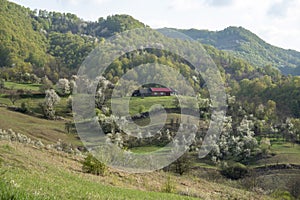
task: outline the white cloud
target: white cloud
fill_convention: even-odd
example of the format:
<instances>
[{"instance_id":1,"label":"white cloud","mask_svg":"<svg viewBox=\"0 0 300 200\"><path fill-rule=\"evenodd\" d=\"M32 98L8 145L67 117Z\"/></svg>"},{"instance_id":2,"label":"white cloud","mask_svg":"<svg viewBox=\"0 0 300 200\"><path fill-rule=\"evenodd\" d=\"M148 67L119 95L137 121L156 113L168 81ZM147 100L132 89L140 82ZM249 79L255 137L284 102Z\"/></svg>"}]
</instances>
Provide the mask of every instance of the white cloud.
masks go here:
<instances>
[{"instance_id":1,"label":"white cloud","mask_svg":"<svg viewBox=\"0 0 300 200\"><path fill-rule=\"evenodd\" d=\"M108 1L109 0L59 0L59 2L63 4L67 4L75 6L87 4L98 5L100 5Z\"/></svg>"},{"instance_id":2,"label":"white cloud","mask_svg":"<svg viewBox=\"0 0 300 200\"><path fill-rule=\"evenodd\" d=\"M286 0L282 0L278 2L276 2L272 4L271 5L267 12L268 15L275 17L286 17L287 13L289 10L289 9L293 4L295 0L291 0L287 1Z\"/></svg>"},{"instance_id":3,"label":"white cloud","mask_svg":"<svg viewBox=\"0 0 300 200\"><path fill-rule=\"evenodd\" d=\"M174 0L170 2L170 4L169 8L176 11L190 11L199 9L199 8L201 5L199 1L195 0Z\"/></svg>"},{"instance_id":4,"label":"white cloud","mask_svg":"<svg viewBox=\"0 0 300 200\"><path fill-rule=\"evenodd\" d=\"M289 31L287 31L283 28L279 26L278 27L274 26L266 26L265 28L261 28L259 32L259 35L261 35L263 39L267 41L269 43L276 46L288 49L298 49L299 52L300 48L299 50L300 45L300 38L298 37L300 34L300 30L298 29L289 29Z\"/></svg>"},{"instance_id":5,"label":"white cloud","mask_svg":"<svg viewBox=\"0 0 300 200\"><path fill-rule=\"evenodd\" d=\"M174 1L170 1L170 5L169 8L170 8L177 11L200 11L198 10L202 8L213 7L220 7L231 6L234 4L235 0L172 0Z\"/></svg>"},{"instance_id":6,"label":"white cloud","mask_svg":"<svg viewBox=\"0 0 300 200\"><path fill-rule=\"evenodd\" d=\"M205 1L208 5L213 6L221 7L224 6L228 6L233 5L234 1L235 0L207 0Z\"/></svg>"},{"instance_id":7,"label":"white cloud","mask_svg":"<svg viewBox=\"0 0 300 200\"><path fill-rule=\"evenodd\" d=\"M148 23L146 24L151 24L151 28L159 28L168 27L172 27L172 23L171 23L167 20L150 20L146 22Z\"/></svg>"}]
</instances>

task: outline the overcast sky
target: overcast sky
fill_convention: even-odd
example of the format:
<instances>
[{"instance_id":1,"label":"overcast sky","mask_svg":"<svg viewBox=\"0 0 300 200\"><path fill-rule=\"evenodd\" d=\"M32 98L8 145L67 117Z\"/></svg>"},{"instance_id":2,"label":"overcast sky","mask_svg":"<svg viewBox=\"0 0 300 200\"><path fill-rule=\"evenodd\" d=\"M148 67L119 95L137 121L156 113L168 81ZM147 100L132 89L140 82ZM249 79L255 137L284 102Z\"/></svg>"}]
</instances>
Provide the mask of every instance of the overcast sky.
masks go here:
<instances>
[{"instance_id":1,"label":"overcast sky","mask_svg":"<svg viewBox=\"0 0 300 200\"><path fill-rule=\"evenodd\" d=\"M96 21L99 17L104 17L114 14L128 14L148 25L154 28L170 27L179 28L191 28L215 30L221 30L229 26L243 26L256 34L271 44L285 48L294 49L300 51L300 0L117 0L51 0L47 1L43 0L10 0L33 9L45 9L50 11L71 12L86 20Z\"/></svg>"}]
</instances>

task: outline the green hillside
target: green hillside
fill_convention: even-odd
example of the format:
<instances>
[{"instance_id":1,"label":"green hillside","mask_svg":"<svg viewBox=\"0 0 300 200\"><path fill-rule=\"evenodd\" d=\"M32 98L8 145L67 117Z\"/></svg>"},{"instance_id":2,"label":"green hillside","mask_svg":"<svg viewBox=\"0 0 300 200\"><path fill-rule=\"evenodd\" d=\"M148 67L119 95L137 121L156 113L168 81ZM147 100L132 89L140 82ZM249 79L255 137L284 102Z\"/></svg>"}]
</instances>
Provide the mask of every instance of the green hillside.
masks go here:
<instances>
[{"instance_id":1,"label":"green hillside","mask_svg":"<svg viewBox=\"0 0 300 200\"><path fill-rule=\"evenodd\" d=\"M225 50L238 57L248 61L254 65L261 67L265 67L267 65L271 65L278 68L285 74L300 75L300 53L296 51L292 50L287 50L277 47L271 45L264 41L256 35L248 30L242 27L229 27L221 31L213 31L192 29L186 30L176 30L188 35L192 38L199 41L204 44L208 44L213 46L221 50Z\"/></svg>"},{"instance_id":2,"label":"green hillside","mask_svg":"<svg viewBox=\"0 0 300 200\"><path fill-rule=\"evenodd\" d=\"M131 29L145 27L145 25L132 17L128 15L117 15L109 16L105 19L101 17L95 22L91 22L85 21L73 14L68 13L50 12L44 10L34 11L6 0L1 0L0 3L0 67L3 71L0 73L4 79L26 73L34 73L40 77L47 76L53 81L57 81L59 77L68 77L75 73L78 68L85 58L97 44L100 41L117 33Z\"/></svg>"},{"instance_id":3,"label":"green hillside","mask_svg":"<svg viewBox=\"0 0 300 200\"><path fill-rule=\"evenodd\" d=\"M28 9L13 3L11 3L5 0L0 0L0 5L1 3L0 10L0 67L7 66L7 67L16 66L20 68L26 68L23 70L28 70L33 66L42 67L47 61L46 56L47 44L47 40L45 36L38 31L33 30L33 23L34 21L31 17L32 11Z\"/></svg>"}]
</instances>

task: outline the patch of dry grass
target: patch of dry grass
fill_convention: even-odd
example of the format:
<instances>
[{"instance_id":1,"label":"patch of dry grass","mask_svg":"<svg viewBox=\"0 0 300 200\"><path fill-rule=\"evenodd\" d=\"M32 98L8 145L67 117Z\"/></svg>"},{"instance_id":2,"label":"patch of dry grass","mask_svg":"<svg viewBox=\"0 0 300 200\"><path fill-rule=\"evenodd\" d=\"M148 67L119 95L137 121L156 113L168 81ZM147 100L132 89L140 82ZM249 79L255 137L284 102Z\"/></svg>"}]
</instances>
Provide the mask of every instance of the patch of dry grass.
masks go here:
<instances>
[{"instance_id":1,"label":"patch of dry grass","mask_svg":"<svg viewBox=\"0 0 300 200\"><path fill-rule=\"evenodd\" d=\"M11 129L15 131L15 132L19 132L28 136L34 139L39 139L43 141L41 142L48 143L55 143L60 139L69 143L80 145L81 143L76 137L76 135L66 134L65 127L65 121L55 121L43 119L16 112L8 110L0 107L0 129Z\"/></svg>"}]
</instances>

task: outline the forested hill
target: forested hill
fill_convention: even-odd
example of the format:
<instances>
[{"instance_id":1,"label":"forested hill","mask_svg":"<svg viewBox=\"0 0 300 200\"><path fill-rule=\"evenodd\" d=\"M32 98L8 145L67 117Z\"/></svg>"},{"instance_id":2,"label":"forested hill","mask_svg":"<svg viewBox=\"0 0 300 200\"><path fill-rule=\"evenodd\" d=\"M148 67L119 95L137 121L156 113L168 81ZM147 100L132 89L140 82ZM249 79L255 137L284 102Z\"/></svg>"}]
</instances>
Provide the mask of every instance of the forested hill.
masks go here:
<instances>
[{"instance_id":1,"label":"forested hill","mask_svg":"<svg viewBox=\"0 0 300 200\"><path fill-rule=\"evenodd\" d=\"M8 2L4 0L0 0L0 41L0 66L17 66L28 67L29 63L33 65L39 66L43 66L46 61L47 40L45 35L41 34L33 29L33 25L34 21L30 16L31 12L30 10L20 6L13 3Z\"/></svg>"},{"instance_id":2,"label":"forested hill","mask_svg":"<svg viewBox=\"0 0 300 200\"><path fill-rule=\"evenodd\" d=\"M188 35L192 38L199 41L204 44L208 44L213 46L221 50L225 50L240 58L244 59L248 61L252 64L257 66L264 67L269 64L280 69L284 74L300 75L300 52L292 50L287 50L277 47L271 45L266 42L253 33L246 29L242 27L229 27L221 31L214 31L191 29L187 30L179 29L173 29Z\"/></svg>"},{"instance_id":3,"label":"forested hill","mask_svg":"<svg viewBox=\"0 0 300 200\"><path fill-rule=\"evenodd\" d=\"M77 69L88 54L95 46L100 39L112 36L116 33L131 29L145 27L145 25L132 17L127 15L119 15L109 16L105 19L101 18L94 22L87 22L73 14L67 13L51 12L40 10L32 10L11 2L4 0L0 0L0 68L14 68L14 70L8 70L5 76L11 76L11 73L20 73L33 72L41 77L45 72L51 79L56 79L60 76L65 76L64 73L74 73L68 69Z\"/></svg>"}]
</instances>

